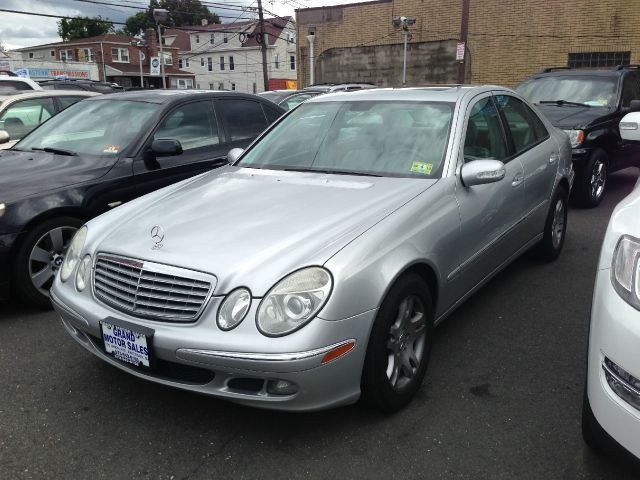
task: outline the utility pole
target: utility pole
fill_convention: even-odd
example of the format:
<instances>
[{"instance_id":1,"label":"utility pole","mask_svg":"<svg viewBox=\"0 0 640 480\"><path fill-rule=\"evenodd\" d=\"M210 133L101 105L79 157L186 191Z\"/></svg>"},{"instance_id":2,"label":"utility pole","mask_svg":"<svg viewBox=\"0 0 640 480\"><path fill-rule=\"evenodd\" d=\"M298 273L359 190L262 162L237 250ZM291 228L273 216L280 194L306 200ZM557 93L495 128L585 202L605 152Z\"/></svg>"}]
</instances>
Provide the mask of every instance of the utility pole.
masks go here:
<instances>
[{"instance_id":1,"label":"utility pole","mask_svg":"<svg viewBox=\"0 0 640 480\"><path fill-rule=\"evenodd\" d=\"M166 89L166 82L164 64L165 66L165 61L163 53L163 45L161 29L161 23L167 20L169 15L169 11L165 9L153 9L153 17L157 24L158 34L158 38L160 58L160 68L161 72L163 89Z\"/></svg>"},{"instance_id":2,"label":"utility pole","mask_svg":"<svg viewBox=\"0 0 640 480\"><path fill-rule=\"evenodd\" d=\"M470 5L470 0L463 0L461 22L460 41L463 45L465 50L467 45L468 35L469 11ZM459 62L457 79L459 84L465 83L466 57L466 51L463 51L463 58Z\"/></svg>"},{"instance_id":3,"label":"utility pole","mask_svg":"<svg viewBox=\"0 0 640 480\"><path fill-rule=\"evenodd\" d=\"M258 4L259 23L260 29L260 42L262 58L263 77L264 83L264 91L269 91L268 80L267 57L267 39L265 34L263 13L262 4L262 0L257 0Z\"/></svg>"}]
</instances>

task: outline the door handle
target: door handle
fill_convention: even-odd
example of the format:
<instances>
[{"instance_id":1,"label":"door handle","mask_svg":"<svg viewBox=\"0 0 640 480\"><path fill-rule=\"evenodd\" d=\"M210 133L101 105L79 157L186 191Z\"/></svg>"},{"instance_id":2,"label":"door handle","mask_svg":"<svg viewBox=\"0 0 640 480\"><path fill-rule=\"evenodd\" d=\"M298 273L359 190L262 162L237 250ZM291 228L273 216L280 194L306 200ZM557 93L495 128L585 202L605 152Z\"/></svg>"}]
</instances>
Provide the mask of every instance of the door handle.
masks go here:
<instances>
[{"instance_id":1,"label":"door handle","mask_svg":"<svg viewBox=\"0 0 640 480\"><path fill-rule=\"evenodd\" d=\"M524 178L523 174L519 173L513 178L512 185L512 187L516 188L517 187L523 183Z\"/></svg>"},{"instance_id":2,"label":"door handle","mask_svg":"<svg viewBox=\"0 0 640 480\"><path fill-rule=\"evenodd\" d=\"M554 152L555 153L552 153L549 159L549 163L552 164L556 163L559 160L560 156L559 154Z\"/></svg>"}]
</instances>

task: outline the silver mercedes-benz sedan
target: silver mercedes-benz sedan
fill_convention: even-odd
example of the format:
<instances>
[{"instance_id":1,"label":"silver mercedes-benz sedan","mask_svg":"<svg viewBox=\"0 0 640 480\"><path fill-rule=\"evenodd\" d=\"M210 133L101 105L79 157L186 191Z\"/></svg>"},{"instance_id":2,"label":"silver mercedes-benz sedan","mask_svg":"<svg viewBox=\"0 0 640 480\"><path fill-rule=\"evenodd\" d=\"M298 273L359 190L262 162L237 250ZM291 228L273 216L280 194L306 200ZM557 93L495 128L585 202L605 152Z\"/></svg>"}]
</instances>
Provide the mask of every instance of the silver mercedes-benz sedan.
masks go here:
<instances>
[{"instance_id":1,"label":"silver mercedes-benz sedan","mask_svg":"<svg viewBox=\"0 0 640 480\"><path fill-rule=\"evenodd\" d=\"M567 224L567 199L573 179L570 141L519 95L503 87L451 87L371 90L326 95L309 100L285 115L244 151L231 150L230 165L139 198L87 223L74 237L50 295L68 333L85 348L108 363L141 378L250 405L285 410L315 410L351 403L362 397L383 411L394 411L407 404L420 387L428 364L434 327L495 274L532 246L544 260L554 260L562 250Z\"/></svg>"}]
</instances>

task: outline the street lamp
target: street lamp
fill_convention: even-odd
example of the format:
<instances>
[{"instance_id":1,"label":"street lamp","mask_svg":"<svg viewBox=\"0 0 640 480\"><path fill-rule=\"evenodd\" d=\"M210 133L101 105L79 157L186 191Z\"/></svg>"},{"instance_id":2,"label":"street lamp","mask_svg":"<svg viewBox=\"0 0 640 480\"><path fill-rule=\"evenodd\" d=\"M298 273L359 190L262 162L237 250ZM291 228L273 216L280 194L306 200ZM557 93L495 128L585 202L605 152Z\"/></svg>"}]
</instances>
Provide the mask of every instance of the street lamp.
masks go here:
<instances>
[{"instance_id":1,"label":"street lamp","mask_svg":"<svg viewBox=\"0 0 640 480\"><path fill-rule=\"evenodd\" d=\"M412 37L408 26L414 25L416 21L415 17L398 16L393 19L393 24L395 28L402 29L404 36L403 68L403 73L402 82L403 86L406 86L406 76L407 54L407 46L408 40Z\"/></svg>"},{"instance_id":2,"label":"street lamp","mask_svg":"<svg viewBox=\"0 0 640 480\"><path fill-rule=\"evenodd\" d=\"M164 67L164 63L163 46L161 28L161 23L166 21L169 15L169 11L165 9L153 9L153 17L157 25L158 33L158 38L160 54L160 65L162 80L163 89L166 89L166 83Z\"/></svg>"},{"instance_id":3,"label":"street lamp","mask_svg":"<svg viewBox=\"0 0 640 480\"><path fill-rule=\"evenodd\" d=\"M315 80L314 77L314 50L315 34L314 32L310 32L310 33L307 37L310 47L310 85L313 85Z\"/></svg>"},{"instance_id":4,"label":"street lamp","mask_svg":"<svg viewBox=\"0 0 640 480\"><path fill-rule=\"evenodd\" d=\"M138 47L139 62L140 72L140 87L144 89L143 72L143 61L145 57L144 53L142 52L142 48L147 46L146 42L140 41L132 41L130 45Z\"/></svg>"}]
</instances>

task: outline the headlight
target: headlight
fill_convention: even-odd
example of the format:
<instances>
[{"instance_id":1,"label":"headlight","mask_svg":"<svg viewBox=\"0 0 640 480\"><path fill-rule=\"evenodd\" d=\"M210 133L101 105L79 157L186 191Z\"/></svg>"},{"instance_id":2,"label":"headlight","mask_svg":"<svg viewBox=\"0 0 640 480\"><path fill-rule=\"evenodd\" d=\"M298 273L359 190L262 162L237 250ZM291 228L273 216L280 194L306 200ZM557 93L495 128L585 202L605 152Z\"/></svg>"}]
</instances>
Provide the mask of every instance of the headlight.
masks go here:
<instances>
[{"instance_id":1,"label":"headlight","mask_svg":"<svg viewBox=\"0 0 640 480\"><path fill-rule=\"evenodd\" d=\"M237 326L245 317L249 309L251 302L251 293L245 288L239 288L230 293L223 301L218 312L217 323L219 328L225 331L230 330Z\"/></svg>"},{"instance_id":2,"label":"headlight","mask_svg":"<svg viewBox=\"0 0 640 480\"><path fill-rule=\"evenodd\" d=\"M611 277L614 287L617 292L627 303L640 310L640 240L624 234L619 241L616 247L613 258Z\"/></svg>"},{"instance_id":3,"label":"headlight","mask_svg":"<svg viewBox=\"0 0 640 480\"><path fill-rule=\"evenodd\" d=\"M564 130L568 135L570 139L571 146L572 148L576 148L580 146L584 140L584 132L581 130Z\"/></svg>"},{"instance_id":4,"label":"headlight","mask_svg":"<svg viewBox=\"0 0 640 480\"><path fill-rule=\"evenodd\" d=\"M76 232L66 253L64 262L60 271L60 275L61 281L66 282L77 265L87 236L87 227L83 226Z\"/></svg>"},{"instance_id":5,"label":"headlight","mask_svg":"<svg viewBox=\"0 0 640 480\"><path fill-rule=\"evenodd\" d=\"M91 270L90 266L91 264L91 255L86 255L82 260L78 269L76 276L76 287L78 291L83 291L86 286L87 277L87 273Z\"/></svg>"},{"instance_id":6,"label":"headlight","mask_svg":"<svg viewBox=\"0 0 640 480\"><path fill-rule=\"evenodd\" d=\"M308 267L293 273L289 275L276 284L266 295L261 302L257 315L257 326L262 333L268 336L282 336L293 332L312 320L328 299L332 288L332 278L328 271L320 267Z\"/></svg>"}]
</instances>

